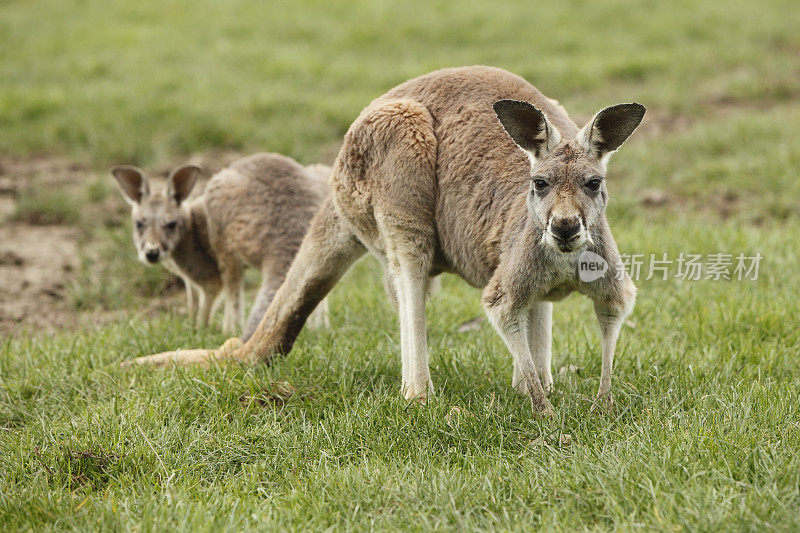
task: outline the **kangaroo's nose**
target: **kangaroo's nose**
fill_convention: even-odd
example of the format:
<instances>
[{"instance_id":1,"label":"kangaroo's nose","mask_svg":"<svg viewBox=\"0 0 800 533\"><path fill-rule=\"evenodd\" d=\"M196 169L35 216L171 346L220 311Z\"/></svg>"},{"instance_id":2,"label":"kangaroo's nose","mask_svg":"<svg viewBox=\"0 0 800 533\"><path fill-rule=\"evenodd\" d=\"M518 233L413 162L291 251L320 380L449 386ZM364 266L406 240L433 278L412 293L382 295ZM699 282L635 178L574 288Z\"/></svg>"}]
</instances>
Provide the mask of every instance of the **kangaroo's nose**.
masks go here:
<instances>
[{"instance_id":1,"label":"kangaroo's nose","mask_svg":"<svg viewBox=\"0 0 800 533\"><path fill-rule=\"evenodd\" d=\"M155 263L159 260L161 248L157 243L149 242L145 242L143 248L144 254L147 261L151 263Z\"/></svg>"},{"instance_id":2,"label":"kangaroo's nose","mask_svg":"<svg viewBox=\"0 0 800 533\"><path fill-rule=\"evenodd\" d=\"M554 218L551 222L551 230L556 238L560 241L565 243L570 241L579 233L581 226L580 219L577 217L565 217L561 218Z\"/></svg>"}]
</instances>

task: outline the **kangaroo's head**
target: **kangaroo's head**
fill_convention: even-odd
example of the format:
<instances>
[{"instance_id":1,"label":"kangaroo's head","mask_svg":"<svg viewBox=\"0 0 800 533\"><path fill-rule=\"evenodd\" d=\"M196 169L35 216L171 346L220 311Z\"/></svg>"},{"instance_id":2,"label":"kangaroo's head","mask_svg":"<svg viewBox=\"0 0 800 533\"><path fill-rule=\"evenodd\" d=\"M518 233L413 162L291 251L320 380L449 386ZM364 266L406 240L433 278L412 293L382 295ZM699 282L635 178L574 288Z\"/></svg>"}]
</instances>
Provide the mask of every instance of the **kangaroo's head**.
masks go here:
<instances>
[{"instance_id":1,"label":"kangaroo's head","mask_svg":"<svg viewBox=\"0 0 800 533\"><path fill-rule=\"evenodd\" d=\"M200 169L193 165L185 165L174 169L168 178L165 191L151 191L147 180L141 170L131 166L122 166L114 167L111 172L124 198L132 206L133 238L139 260L147 264L156 263L171 253L187 233L189 214L180 207L189 195L196 182Z\"/></svg>"},{"instance_id":2,"label":"kangaroo's head","mask_svg":"<svg viewBox=\"0 0 800 533\"><path fill-rule=\"evenodd\" d=\"M612 106L601 111L572 139L563 139L542 112L529 103L515 100L501 100L494 103L493 107L502 125L513 140L528 156L531 162L531 181L528 205L530 214L543 230L542 243L564 253L574 252L592 241L590 230L604 217L608 196L605 183L607 164L610 155L620 147L641 122L645 112L644 106L635 103Z\"/></svg>"}]
</instances>

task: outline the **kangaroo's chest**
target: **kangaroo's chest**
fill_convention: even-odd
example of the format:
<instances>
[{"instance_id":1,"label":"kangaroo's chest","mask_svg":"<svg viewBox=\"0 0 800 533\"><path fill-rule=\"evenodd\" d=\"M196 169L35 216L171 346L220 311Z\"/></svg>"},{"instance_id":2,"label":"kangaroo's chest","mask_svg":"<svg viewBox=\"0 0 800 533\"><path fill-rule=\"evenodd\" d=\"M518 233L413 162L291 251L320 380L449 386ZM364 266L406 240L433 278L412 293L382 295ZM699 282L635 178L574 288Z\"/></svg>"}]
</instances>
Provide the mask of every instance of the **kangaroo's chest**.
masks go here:
<instances>
[{"instance_id":1,"label":"kangaroo's chest","mask_svg":"<svg viewBox=\"0 0 800 533\"><path fill-rule=\"evenodd\" d=\"M544 293L541 299L545 301L556 302L561 300L576 290L575 284L565 282L552 287Z\"/></svg>"},{"instance_id":2,"label":"kangaroo's chest","mask_svg":"<svg viewBox=\"0 0 800 533\"><path fill-rule=\"evenodd\" d=\"M184 279L189 279L199 285L203 285L210 281L215 281L219 279L220 273L218 265L215 259L204 250L195 248L190 249L178 248L169 257L162 261L163 266L173 273Z\"/></svg>"},{"instance_id":3,"label":"kangaroo's chest","mask_svg":"<svg viewBox=\"0 0 800 533\"><path fill-rule=\"evenodd\" d=\"M579 290L580 280L578 274L578 253L549 255L545 259L543 266L544 273L542 285L537 292L541 295L541 299L548 301L558 301L564 298L573 292Z\"/></svg>"},{"instance_id":4,"label":"kangaroo's chest","mask_svg":"<svg viewBox=\"0 0 800 533\"><path fill-rule=\"evenodd\" d=\"M168 271L184 280L188 278L191 279L191 277L177 264L173 258L168 256L161 261L162 266Z\"/></svg>"}]
</instances>

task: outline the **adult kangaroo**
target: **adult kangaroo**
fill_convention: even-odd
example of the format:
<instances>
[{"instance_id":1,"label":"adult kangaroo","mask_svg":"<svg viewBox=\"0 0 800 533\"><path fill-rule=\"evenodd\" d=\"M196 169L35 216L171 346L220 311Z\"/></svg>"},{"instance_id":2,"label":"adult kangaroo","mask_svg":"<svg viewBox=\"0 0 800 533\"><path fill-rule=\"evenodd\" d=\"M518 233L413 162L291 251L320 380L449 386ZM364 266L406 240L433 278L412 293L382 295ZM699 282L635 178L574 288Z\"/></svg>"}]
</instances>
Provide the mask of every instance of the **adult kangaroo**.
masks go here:
<instances>
[{"instance_id":1,"label":"adult kangaroo","mask_svg":"<svg viewBox=\"0 0 800 533\"><path fill-rule=\"evenodd\" d=\"M475 66L440 70L399 85L366 107L348 130L332 171L330 196L313 220L288 274L252 337L239 350L211 352L200 358L143 358L141 362L202 362L211 357L268 362L275 354L288 353L308 316L356 259L369 250L379 258L396 293L401 331L402 391L407 399L426 399L433 391L429 372L424 299L431 274L452 271L474 286L484 288L482 301L489 319L503 339L514 359L513 385L531 398L534 413L553 413L545 392L552 384L551 361L552 303L575 290L592 298L602 337L602 366L598 402L610 407L613 358L620 327L635 301L635 286L621 265L617 248L604 215L608 197L604 178L609 155L621 146L642 120L645 110L640 104L622 104L603 109L581 130L560 106L522 78L498 68ZM581 255L589 250L609 265L604 277L584 282L578 268Z\"/></svg>"}]
</instances>

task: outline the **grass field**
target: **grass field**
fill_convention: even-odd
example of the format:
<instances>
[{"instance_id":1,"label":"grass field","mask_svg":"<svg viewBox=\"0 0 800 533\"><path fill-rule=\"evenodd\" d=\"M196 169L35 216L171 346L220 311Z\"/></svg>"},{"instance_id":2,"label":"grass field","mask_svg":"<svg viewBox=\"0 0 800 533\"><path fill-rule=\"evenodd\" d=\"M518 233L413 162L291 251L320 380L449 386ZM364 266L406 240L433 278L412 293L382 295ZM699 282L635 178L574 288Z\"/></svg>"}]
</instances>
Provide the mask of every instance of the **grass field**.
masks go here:
<instances>
[{"instance_id":1,"label":"grass field","mask_svg":"<svg viewBox=\"0 0 800 533\"><path fill-rule=\"evenodd\" d=\"M86 170L78 183L53 184L46 172L18 185L14 211L2 225L66 225L79 233L79 265L64 284L72 314L104 320L46 334L22 325L0 341L0 530L120 529L125 530L433 529L452 530L797 530L800 526L800 332L798 328L800 185L800 13L794 1L548 3L480 2L225 2L174 0L158 3L81 0L13 0L0 4L0 162L49 157L74 161ZM120 369L118 363L138 355L180 347L215 346L225 339L216 327L193 331L181 313L182 295L167 273L135 263L126 210L105 173L111 164L132 163L159 170L197 153L279 151L305 162L330 162L348 125L366 103L401 81L439 67L488 63L521 74L583 121L602 106L636 100L649 107L644 125L611 162L609 218L621 251L628 254L762 254L758 280L679 280L673 263L669 279L640 279L637 307L621 336L613 384L617 410L610 416L589 412L600 374L599 342L590 302L575 295L555 307L554 370L564 367L551 398L557 416L546 421L532 418L530 404L511 389L511 358L490 326L459 334L457 324L481 314L479 292L450 276L428 306L431 369L438 396L426 406L408 405L400 396L399 327L382 291L379 268L371 258L358 264L331 294L332 330L302 333L292 353L270 368L233 366L204 369Z\"/></svg>"}]
</instances>

